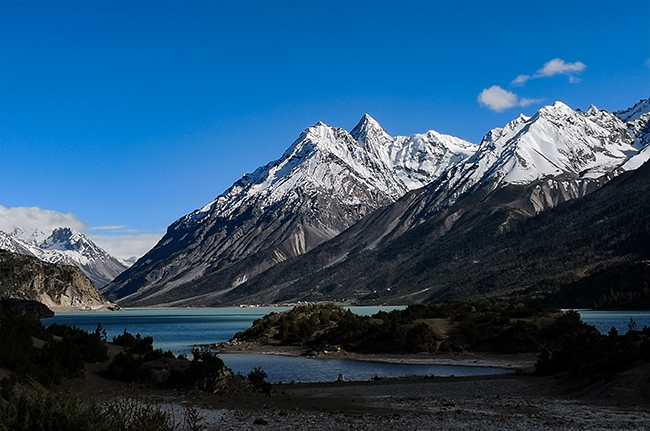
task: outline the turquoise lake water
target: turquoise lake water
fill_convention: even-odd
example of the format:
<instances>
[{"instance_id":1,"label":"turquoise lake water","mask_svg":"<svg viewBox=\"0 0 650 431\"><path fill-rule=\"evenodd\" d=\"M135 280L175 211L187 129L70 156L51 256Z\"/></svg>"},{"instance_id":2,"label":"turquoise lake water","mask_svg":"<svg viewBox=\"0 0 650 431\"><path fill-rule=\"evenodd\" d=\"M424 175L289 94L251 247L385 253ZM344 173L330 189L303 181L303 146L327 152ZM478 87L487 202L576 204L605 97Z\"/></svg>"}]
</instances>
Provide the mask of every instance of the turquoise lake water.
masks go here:
<instances>
[{"instance_id":1,"label":"turquoise lake water","mask_svg":"<svg viewBox=\"0 0 650 431\"><path fill-rule=\"evenodd\" d=\"M94 332L99 322L106 331L109 340L127 330L134 334L139 333L144 336L153 336L156 347L176 353L190 353L193 346L228 341L235 333L250 327L253 321L271 312L281 312L289 309L281 307L253 307L249 308L153 309L129 309L118 312L91 312L59 313L53 318L41 319L46 326L55 322ZM236 373L246 374L258 365L267 372L270 381L298 381L307 382L336 380L340 372L348 380L367 380L375 376L384 377L395 377L415 375L460 376L504 373L509 371L495 368L392 364L341 360L298 358L273 355L239 354L222 354L225 363ZM605 333L613 326L621 333L626 332L632 318L639 329L650 325L650 312L620 312L580 311L582 319ZM371 315L381 310L390 311L397 307L350 307L352 312L362 315Z\"/></svg>"}]
</instances>

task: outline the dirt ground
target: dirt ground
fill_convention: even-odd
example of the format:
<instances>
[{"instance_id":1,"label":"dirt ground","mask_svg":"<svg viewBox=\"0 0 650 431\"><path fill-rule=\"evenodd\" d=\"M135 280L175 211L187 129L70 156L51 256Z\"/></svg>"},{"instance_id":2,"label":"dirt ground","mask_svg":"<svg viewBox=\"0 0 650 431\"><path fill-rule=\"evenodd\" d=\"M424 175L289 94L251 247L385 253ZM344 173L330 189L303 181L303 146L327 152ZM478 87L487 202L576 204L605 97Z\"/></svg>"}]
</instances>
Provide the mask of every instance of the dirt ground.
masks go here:
<instances>
[{"instance_id":1,"label":"dirt ground","mask_svg":"<svg viewBox=\"0 0 650 431\"><path fill-rule=\"evenodd\" d=\"M137 396L166 406L174 410L189 407L197 409L207 430L498 430L650 430L650 364L642 364L622 374L610 382L593 382L569 381L559 378L513 374L475 377L451 377L384 379L362 382L339 382L273 385L270 395L243 389L212 394L196 390L186 391L161 390L117 383L101 378L99 363L95 369L88 367L85 378L77 381L69 388L102 401L118 396ZM410 362L437 361L441 363L507 366L513 369L530 368L532 357L485 356L465 354L445 357L407 356L394 355L353 358L359 359ZM239 351L252 353L256 347Z\"/></svg>"},{"instance_id":2,"label":"dirt ground","mask_svg":"<svg viewBox=\"0 0 650 431\"><path fill-rule=\"evenodd\" d=\"M197 407L208 430L467 430L650 430L650 411L648 403L614 397L611 388L599 387L592 393L572 390L570 394L564 393L560 383L551 378L546 378L506 375L490 377L415 379L388 379L380 381L274 385L270 396L259 393L225 397L213 394L194 393L175 396L159 394L163 403Z\"/></svg>"}]
</instances>

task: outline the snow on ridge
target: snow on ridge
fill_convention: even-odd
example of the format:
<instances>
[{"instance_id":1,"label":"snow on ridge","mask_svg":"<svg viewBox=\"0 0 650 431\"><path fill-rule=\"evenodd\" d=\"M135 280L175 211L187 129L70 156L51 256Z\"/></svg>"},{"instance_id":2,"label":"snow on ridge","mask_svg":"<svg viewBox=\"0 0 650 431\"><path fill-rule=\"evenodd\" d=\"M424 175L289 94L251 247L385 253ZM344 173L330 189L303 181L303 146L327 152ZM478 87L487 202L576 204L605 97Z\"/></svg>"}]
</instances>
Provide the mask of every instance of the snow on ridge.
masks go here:
<instances>
[{"instance_id":1,"label":"snow on ridge","mask_svg":"<svg viewBox=\"0 0 650 431\"><path fill-rule=\"evenodd\" d=\"M320 122L302 132L283 154L281 158L258 168L252 173L244 176L213 201L202 208L179 219L172 225L174 229L185 228L201 223L213 214L219 217L227 217L242 206L254 201L263 201L262 206L266 208L286 199L297 200L296 189L300 188L306 192L324 190L344 202L354 206L358 199L347 196L346 185L351 180L361 185L371 193L379 193L394 201L410 190L425 186L452 163L458 163L474 153L476 145L455 137L433 131L409 136L391 137L374 118L366 113L351 132Z\"/></svg>"},{"instance_id":2,"label":"snow on ridge","mask_svg":"<svg viewBox=\"0 0 650 431\"><path fill-rule=\"evenodd\" d=\"M640 117L645 114L650 113L650 98L642 99L633 106L627 109L623 110L615 111L614 114L623 121L627 122L631 122L636 120Z\"/></svg>"},{"instance_id":3,"label":"snow on ridge","mask_svg":"<svg viewBox=\"0 0 650 431\"><path fill-rule=\"evenodd\" d=\"M433 131L406 136L390 136L371 115L365 114L351 132L320 122L304 131L280 158L245 175L211 203L177 221L173 226L189 226L200 223L212 214L225 218L240 207L253 201L262 202L262 208L285 200L298 200L297 187L308 193L323 189L345 201L343 182L349 175L369 189L396 200L408 191L428 185L454 167L454 175L447 173L452 189L462 183L459 193L474 184L496 179L499 184L525 184L547 176L568 173L586 178L596 178L622 166L648 144L650 134L639 135L650 119L650 103L647 98L628 110L611 113L591 106L586 113L573 109L561 101L543 107L531 117L521 114L502 128L496 128L487 133L479 145Z\"/></svg>"},{"instance_id":4,"label":"snow on ridge","mask_svg":"<svg viewBox=\"0 0 650 431\"><path fill-rule=\"evenodd\" d=\"M507 135L499 131L485 136L488 137L481 145L488 143L494 146L508 162L503 161L497 162L497 171L501 174L500 181L504 184L526 184L544 177L568 173L587 178L595 178L612 171L623 164L632 155L638 152L633 139L627 132L627 125L615 116L592 106L588 112L575 111L561 101L542 108L532 117L524 122L522 117L516 127L509 127L517 133ZM497 137L492 142L489 137Z\"/></svg>"},{"instance_id":5,"label":"snow on ridge","mask_svg":"<svg viewBox=\"0 0 650 431\"><path fill-rule=\"evenodd\" d=\"M33 233L17 227L10 233L0 231L0 249L35 257L47 263L78 266L93 282L98 287L105 285L120 273L126 269L125 265L92 242L85 235L70 228L55 228L51 235L39 242L33 238L42 238L43 232L35 229Z\"/></svg>"},{"instance_id":6,"label":"snow on ridge","mask_svg":"<svg viewBox=\"0 0 650 431\"><path fill-rule=\"evenodd\" d=\"M584 180L588 182L615 175L623 170L636 168L650 157L648 150L650 135L646 132L650 115L644 114L632 122L626 123L612 113L592 107L587 112L575 111L561 101L540 109L533 117L519 116L504 127L494 129L485 135L475 154L458 165L454 165L441 174L438 181L433 182L429 191L435 197L428 211L434 211L451 205L467 192L488 185L492 188L501 187L510 184L529 184L540 179L562 176Z\"/></svg>"}]
</instances>

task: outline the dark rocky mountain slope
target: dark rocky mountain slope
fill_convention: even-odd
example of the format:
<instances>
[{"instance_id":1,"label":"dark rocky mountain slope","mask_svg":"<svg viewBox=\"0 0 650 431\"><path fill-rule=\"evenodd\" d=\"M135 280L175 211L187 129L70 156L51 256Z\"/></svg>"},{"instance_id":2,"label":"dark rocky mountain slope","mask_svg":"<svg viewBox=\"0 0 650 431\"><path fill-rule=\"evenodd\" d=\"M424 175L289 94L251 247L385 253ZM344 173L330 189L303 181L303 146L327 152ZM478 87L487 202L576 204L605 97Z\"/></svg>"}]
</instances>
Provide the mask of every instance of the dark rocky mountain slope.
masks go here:
<instances>
[{"instance_id":1,"label":"dark rocky mountain slope","mask_svg":"<svg viewBox=\"0 0 650 431\"><path fill-rule=\"evenodd\" d=\"M356 227L300 258L276 267L222 298L222 303L306 301L341 300L370 304L434 303L445 300L478 298L543 300L557 306L599 308L650 308L650 163L635 171L623 174L592 194L557 206L536 216L521 210L517 202L525 201L537 186L508 186L488 195L476 193L405 233L398 238L372 250L365 248L349 249L350 244L355 242ZM382 216L380 211L363 222L369 224ZM327 263L345 253L346 259L337 263Z\"/></svg>"},{"instance_id":2,"label":"dark rocky mountain slope","mask_svg":"<svg viewBox=\"0 0 650 431\"><path fill-rule=\"evenodd\" d=\"M0 298L5 299L34 300L54 309L62 307L80 309L96 309L110 305L93 284L76 266L47 263L35 257L0 250Z\"/></svg>"}]
</instances>

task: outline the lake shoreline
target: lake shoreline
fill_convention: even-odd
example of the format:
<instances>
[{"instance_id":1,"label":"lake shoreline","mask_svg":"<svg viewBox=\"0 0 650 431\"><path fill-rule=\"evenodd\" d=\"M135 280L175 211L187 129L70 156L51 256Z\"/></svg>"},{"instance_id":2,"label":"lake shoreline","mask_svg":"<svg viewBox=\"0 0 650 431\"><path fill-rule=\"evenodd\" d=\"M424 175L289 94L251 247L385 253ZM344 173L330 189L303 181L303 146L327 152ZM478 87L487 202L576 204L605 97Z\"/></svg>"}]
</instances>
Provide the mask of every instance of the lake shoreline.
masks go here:
<instances>
[{"instance_id":1,"label":"lake shoreline","mask_svg":"<svg viewBox=\"0 0 650 431\"><path fill-rule=\"evenodd\" d=\"M307 357L326 360L331 359L341 359L357 361L412 365L442 365L496 368L527 372L533 371L538 354L505 354L476 352L442 353L429 354L425 353L405 354L390 353L376 354L365 354L350 352L343 350L334 350L314 351L296 346L276 346L253 342L231 342L210 344L206 346L218 353L239 354L258 354L297 357Z\"/></svg>"}]
</instances>

